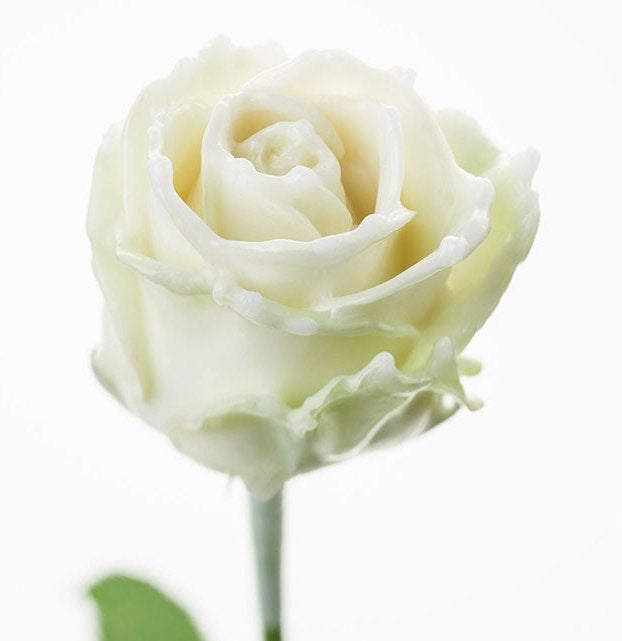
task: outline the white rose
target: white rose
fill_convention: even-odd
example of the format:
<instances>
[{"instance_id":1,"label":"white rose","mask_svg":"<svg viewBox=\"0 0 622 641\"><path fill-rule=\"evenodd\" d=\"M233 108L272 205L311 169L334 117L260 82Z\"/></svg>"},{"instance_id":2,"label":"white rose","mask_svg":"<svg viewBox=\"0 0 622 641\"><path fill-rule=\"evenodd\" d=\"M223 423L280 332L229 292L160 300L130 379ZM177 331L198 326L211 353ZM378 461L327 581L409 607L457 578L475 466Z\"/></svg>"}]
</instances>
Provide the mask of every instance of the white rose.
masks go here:
<instances>
[{"instance_id":1,"label":"white rose","mask_svg":"<svg viewBox=\"0 0 622 641\"><path fill-rule=\"evenodd\" d=\"M181 61L169 76L145 88L122 126L113 127L102 143L95 166L88 221L95 271L106 300L103 340L93 359L98 378L133 412L168 435L180 450L211 468L242 477L252 492L267 498L294 474L340 460L370 446L426 431L466 403L457 357L497 304L514 271L531 246L538 220L537 198L529 185L539 159L532 149L512 156L499 152L469 117L455 111L434 112L413 92L410 72L374 70L341 51L307 52L288 62L276 46L241 48L219 39L193 59Z\"/></svg>"}]
</instances>

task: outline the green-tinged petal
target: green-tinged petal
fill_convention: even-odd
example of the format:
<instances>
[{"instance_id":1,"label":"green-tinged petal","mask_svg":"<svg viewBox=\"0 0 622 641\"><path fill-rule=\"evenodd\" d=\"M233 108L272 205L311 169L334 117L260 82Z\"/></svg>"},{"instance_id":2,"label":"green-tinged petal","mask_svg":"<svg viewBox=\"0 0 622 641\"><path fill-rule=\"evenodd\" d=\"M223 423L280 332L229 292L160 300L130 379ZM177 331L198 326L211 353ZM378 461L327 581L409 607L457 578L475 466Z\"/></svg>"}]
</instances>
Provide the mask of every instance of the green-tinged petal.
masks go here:
<instances>
[{"instance_id":1,"label":"green-tinged petal","mask_svg":"<svg viewBox=\"0 0 622 641\"><path fill-rule=\"evenodd\" d=\"M435 347L432 356L418 375L406 375L396 367L393 356L386 352L380 353L365 367L355 374L336 377L297 408L290 408L268 397L242 397L214 406L202 417L176 425L168 431L174 443L183 452L207 466L241 477L253 493L262 498L267 498L277 492L285 481L296 474L354 456L370 445L399 438L403 434L420 434L450 416L461 403L471 406L460 383L453 346L449 338L442 338Z\"/></svg>"},{"instance_id":2,"label":"green-tinged petal","mask_svg":"<svg viewBox=\"0 0 622 641\"><path fill-rule=\"evenodd\" d=\"M103 579L89 588L89 594L97 605L100 625L99 636L100 641L201 641L201 637L189 616L167 596L146 582L121 575L113 575Z\"/></svg>"},{"instance_id":3,"label":"green-tinged petal","mask_svg":"<svg viewBox=\"0 0 622 641\"><path fill-rule=\"evenodd\" d=\"M476 176L482 176L487 170L491 168L499 156L501 152L485 134L477 121L467 114L459 110L453 109L444 109L437 112L437 118L457 163L462 169Z\"/></svg>"},{"instance_id":4,"label":"green-tinged petal","mask_svg":"<svg viewBox=\"0 0 622 641\"><path fill-rule=\"evenodd\" d=\"M357 454L370 445L423 433L449 417L462 405L475 409L477 404L467 397L460 381L453 344L449 338L445 337L437 342L427 363L417 374L407 375L396 367L393 358L387 353L379 354L365 369L353 376L337 378L320 392L308 400L301 409L314 421L313 429L308 431L308 439L315 458L322 463L332 463Z\"/></svg>"},{"instance_id":5,"label":"green-tinged petal","mask_svg":"<svg viewBox=\"0 0 622 641\"><path fill-rule=\"evenodd\" d=\"M334 377L359 371L378 353L389 350L398 362L404 362L412 347L412 336L374 333L300 335L248 320L237 311L237 307L253 307L255 299L251 296L236 303L236 310L222 303L220 293L189 295L178 294L145 278L141 278L141 288L145 304L145 337L150 347L150 362L154 393L143 403L138 403L131 408L149 423L166 432L174 425L200 422L203 416L212 416L210 407L238 398L270 396L287 407L297 407ZM294 325L297 320L284 314L283 321Z\"/></svg>"},{"instance_id":6,"label":"green-tinged petal","mask_svg":"<svg viewBox=\"0 0 622 641\"><path fill-rule=\"evenodd\" d=\"M309 423L307 428L309 444L316 458L324 462L332 462L347 455L366 441L389 414L409 401L410 396L428 385L429 381L424 378L416 379L403 376L395 366L393 357L385 352L375 357L367 367L355 375L339 377L318 393L307 400L296 417L299 424Z\"/></svg>"},{"instance_id":7,"label":"green-tinged petal","mask_svg":"<svg viewBox=\"0 0 622 641\"><path fill-rule=\"evenodd\" d=\"M108 131L101 144L95 163L87 221L87 232L91 241L93 253L93 269L102 290L106 303L102 343L93 355L93 365L99 379L125 404L131 405L148 394L150 386L150 377L147 350L142 329L142 309L139 285L136 272L116 258L117 246L123 234L122 169L122 143L120 126L114 126Z\"/></svg>"},{"instance_id":8,"label":"green-tinged petal","mask_svg":"<svg viewBox=\"0 0 622 641\"><path fill-rule=\"evenodd\" d=\"M512 156L500 154L484 174L494 186L495 196L491 209L491 229L489 235L472 254L453 267L442 295L437 299L433 312L428 315L426 325L419 327L421 336L407 366L415 368L426 358L432 345L442 336L451 336L459 353L464 348L494 310L507 287L517 266L525 259L532 245L539 221L538 197L530 186L540 156L534 149L528 149ZM455 136L456 156L468 165L486 166L491 160L486 154L478 156L476 140L481 139L481 148L491 150L490 144L473 121L466 119L461 122L470 135ZM466 127L470 121L473 128Z\"/></svg>"},{"instance_id":9,"label":"green-tinged petal","mask_svg":"<svg viewBox=\"0 0 622 641\"><path fill-rule=\"evenodd\" d=\"M253 493L260 498L268 498L277 492L286 480L295 474L303 452L304 442L287 427L287 410L269 398L252 398L240 398L213 409L213 414L204 417L197 422L174 426L168 432L175 446L187 455L204 465L228 474L241 477Z\"/></svg>"}]
</instances>

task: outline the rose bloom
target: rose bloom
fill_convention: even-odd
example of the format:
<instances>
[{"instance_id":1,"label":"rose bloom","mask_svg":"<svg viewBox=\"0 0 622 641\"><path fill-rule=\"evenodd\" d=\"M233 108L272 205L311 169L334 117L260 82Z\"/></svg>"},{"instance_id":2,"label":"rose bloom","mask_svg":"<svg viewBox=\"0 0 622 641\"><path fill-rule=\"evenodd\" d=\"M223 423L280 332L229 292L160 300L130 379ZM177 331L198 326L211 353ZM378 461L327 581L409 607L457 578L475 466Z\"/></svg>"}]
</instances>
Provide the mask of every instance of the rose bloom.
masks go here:
<instances>
[{"instance_id":1,"label":"rose bloom","mask_svg":"<svg viewBox=\"0 0 622 641\"><path fill-rule=\"evenodd\" d=\"M538 223L537 195L529 187L539 158L532 149L512 156L497 150L471 118L457 111L432 111L413 90L411 72L377 70L340 51L310 51L288 61L277 45L241 48L221 38L194 58L181 61L169 76L143 89L124 123L113 127L103 139L95 165L88 217L94 269L105 298L104 337L92 360L99 379L133 412L169 436L180 450L210 468L242 477L251 492L268 498L295 474L344 459L367 448L422 433L450 416L462 404L469 405L459 378L475 369L458 355L494 309L516 267L529 251Z\"/></svg>"}]
</instances>

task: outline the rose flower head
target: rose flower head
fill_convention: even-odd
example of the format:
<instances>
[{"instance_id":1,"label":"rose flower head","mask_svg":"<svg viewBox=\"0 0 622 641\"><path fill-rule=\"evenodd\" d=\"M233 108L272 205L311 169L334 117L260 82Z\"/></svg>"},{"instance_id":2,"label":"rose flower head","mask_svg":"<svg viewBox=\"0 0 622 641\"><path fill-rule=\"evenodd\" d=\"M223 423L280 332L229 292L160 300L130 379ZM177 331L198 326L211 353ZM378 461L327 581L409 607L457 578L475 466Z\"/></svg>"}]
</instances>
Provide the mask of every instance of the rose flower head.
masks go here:
<instances>
[{"instance_id":1,"label":"rose flower head","mask_svg":"<svg viewBox=\"0 0 622 641\"><path fill-rule=\"evenodd\" d=\"M432 111L413 90L411 73L374 69L341 51L308 51L289 61L277 46L239 47L219 38L196 57L181 61L169 76L148 86L138 97L124 123L113 127L103 139L95 165L88 217L94 269L105 298L104 336L92 359L99 380L133 412L169 436L180 450L208 467L241 477L256 496L269 497L295 474L344 459L364 449L426 431L451 415L461 404L470 405L459 378L468 368L459 355L491 313L532 243L539 217L537 196L530 187L539 156L530 149L512 156L496 149L473 120L459 111Z\"/></svg>"}]
</instances>

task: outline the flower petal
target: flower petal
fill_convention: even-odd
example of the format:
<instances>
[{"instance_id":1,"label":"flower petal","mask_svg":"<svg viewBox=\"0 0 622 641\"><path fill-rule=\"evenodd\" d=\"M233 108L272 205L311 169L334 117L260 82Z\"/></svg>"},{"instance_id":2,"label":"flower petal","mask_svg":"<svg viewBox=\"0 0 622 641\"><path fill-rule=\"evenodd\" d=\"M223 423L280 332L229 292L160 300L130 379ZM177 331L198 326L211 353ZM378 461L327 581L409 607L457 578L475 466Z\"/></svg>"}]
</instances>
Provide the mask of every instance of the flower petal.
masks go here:
<instances>
[{"instance_id":1,"label":"flower petal","mask_svg":"<svg viewBox=\"0 0 622 641\"><path fill-rule=\"evenodd\" d=\"M421 334L407 367L416 367L425 358L431 346L443 335L452 336L458 351L462 350L493 311L507 287L518 264L524 260L532 245L539 221L539 210L537 194L531 189L531 183L539 158L536 151L530 149L512 156L499 156L492 167L485 172L495 188L495 198L491 210L491 233L472 254L453 268L449 277L443 294L438 301L434 313L430 314L425 325L419 327Z\"/></svg>"},{"instance_id":2,"label":"flower petal","mask_svg":"<svg viewBox=\"0 0 622 641\"><path fill-rule=\"evenodd\" d=\"M236 47L226 38L217 38L196 57L181 60L167 77L151 83L140 94L131 109L124 126L124 202L127 219L126 226L137 250L152 251L151 242L150 199L146 196L151 193L147 169L148 157L148 131L162 114L170 113L190 103L202 105L208 115L211 108L224 94L233 92L263 69L271 67L286 59L280 47L273 44L254 47Z\"/></svg>"},{"instance_id":3,"label":"flower petal","mask_svg":"<svg viewBox=\"0 0 622 641\"><path fill-rule=\"evenodd\" d=\"M103 337L100 346L93 355L93 366L99 378L124 404L131 405L148 395L151 383L148 354L142 330L142 307L137 275L135 271L118 260L116 254L117 245L124 232L123 225L122 181L121 169L122 143L121 126L114 126L108 132L101 143L95 163L87 220L87 232L92 245L93 259L93 270L102 290L106 303Z\"/></svg>"},{"instance_id":4,"label":"flower petal","mask_svg":"<svg viewBox=\"0 0 622 641\"><path fill-rule=\"evenodd\" d=\"M318 306L326 308L351 304L355 298L341 298L361 293L360 304L365 304L368 291L394 278L436 250L446 255L445 246L439 247L447 234L462 238L466 230L475 234L468 240L470 252L481 237L483 210L491 193L486 180L468 175L457 166L433 114L396 75L370 68L345 54L334 52L313 52L261 73L241 88L241 92L260 95L268 90L295 101L306 100L321 109L337 131L348 137L343 120L338 122L336 105L347 103L351 96L361 104L375 102L377 112L383 116L377 129L383 133L378 150L379 167L391 168L378 174L376 211L364 217L358 226L350 231L309 239L314 229L288 209L282 210L289 226L299 221L303 226L284 234L308 238L306 242L279 238L255 242L227 240L210 229L175 192L173 171L158 145L152 147L149 164L154 196L180 232L208 264L223 270L241 287L287 306L312 309ZM279 227L287 227L280 216L268 235L273 236ZM276 210L262 210L262 202L270 198L257 201L258 212L273 215ZM390 284L386 289L374 289L373 295L383 296L392 289ZM318 100L317 93L333 97ZM405 182L400 197L402 170ZM232 163L223 176L231 175ZM381 103L392 104L391 108L380 107ZM406 139L406 150L398 141ZM139 247L127 247L134 251L141 251ZM246 166L237 159L236 166Z\"/></svg>"},{"instance_id":5,"label":"flower petal","mask_svg":"<svg viewBox=\"0 0 622 641\"><path fill-rule=\"evenodd\" d=\"M467 403L458 377L452 343L446 338L438 343L429 362L419 376L408 376L396 368L392 355L385 352L380 353L358 372L334 378L296 409L277 403L273 397L254 396L234 398L211 407L192 420L178 421L166 430L176 446L192 458L209 467L241 476L251 491L263 499L271 496L293 475L354 456L369 446L408 435L420 434L442 421L457 409L459 403Z\"/></svg>"}]
</instances>

